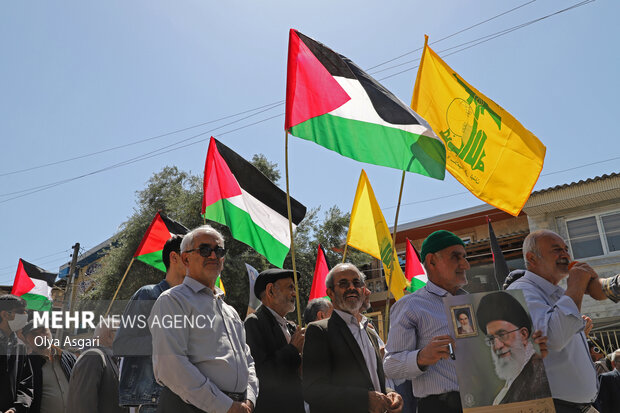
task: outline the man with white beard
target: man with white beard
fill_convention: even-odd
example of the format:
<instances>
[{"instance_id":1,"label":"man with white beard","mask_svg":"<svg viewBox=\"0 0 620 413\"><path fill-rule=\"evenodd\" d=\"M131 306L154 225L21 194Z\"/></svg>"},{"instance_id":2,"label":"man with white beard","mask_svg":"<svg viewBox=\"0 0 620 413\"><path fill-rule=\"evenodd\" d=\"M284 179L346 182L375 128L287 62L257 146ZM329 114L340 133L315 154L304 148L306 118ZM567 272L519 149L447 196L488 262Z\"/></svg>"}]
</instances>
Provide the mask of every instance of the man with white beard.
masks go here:
<instances>
[{"instance_id":1,"label":"man with white beard","mask_svg":"<svg viewBox=\"0 0 620 413\"><path fill-rule=\"evenodd\" d=\"M494 400L494 405L551 397L551 393L546 375L542 357L536 354L530 336L532 325L531 319L519 301L507 292L497 291L484 296L479 303L476 314L479 324L484 330L486 335L485 342L491 349L491 354L497 376L506 382ZM542 356L547 355L546 342L540 343Z\"/></svg>"}]
</instances>

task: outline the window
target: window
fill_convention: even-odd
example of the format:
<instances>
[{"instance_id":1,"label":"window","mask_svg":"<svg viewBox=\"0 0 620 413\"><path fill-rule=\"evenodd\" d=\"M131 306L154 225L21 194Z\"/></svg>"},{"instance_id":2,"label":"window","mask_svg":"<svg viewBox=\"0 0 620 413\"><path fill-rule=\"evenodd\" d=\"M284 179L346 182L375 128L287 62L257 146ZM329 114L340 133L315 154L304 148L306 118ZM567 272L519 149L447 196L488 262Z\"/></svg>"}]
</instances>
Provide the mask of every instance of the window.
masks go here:
<instances>
[{"instance_id":1,"label":"window","mask_svg":"<svg viewBox=\"0 0 620 413\"><path fill-rule=\"evenodd\" d=\"M574 259L600 256L605 255L611 252L620 251L620 212L616 212L611 214L591 216L572 220L567 220L566 224Z\"/></svg>"}]
</instances>

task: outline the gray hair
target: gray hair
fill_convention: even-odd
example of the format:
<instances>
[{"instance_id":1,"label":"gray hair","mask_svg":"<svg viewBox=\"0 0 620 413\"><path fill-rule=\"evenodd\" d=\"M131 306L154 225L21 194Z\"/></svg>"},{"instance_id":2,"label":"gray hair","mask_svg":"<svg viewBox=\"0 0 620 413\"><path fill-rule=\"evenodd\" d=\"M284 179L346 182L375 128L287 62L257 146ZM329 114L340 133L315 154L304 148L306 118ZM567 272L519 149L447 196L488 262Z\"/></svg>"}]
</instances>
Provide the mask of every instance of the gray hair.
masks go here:
<instances>
[{"instance_id":1,"label":"gray hair","mask_svg":"<svg viewBox=\"0 0 620 413\"><path fill-rule=\"evenodd\" d=\"M610 356L611 361L612 361L615 363L617 363L617 360L620 359L620 349L615 350Z\"/></svg>"},{"instance_id":2,"label":"gray hair","mask_svg":"<svg viewBox=\"0 0 620 413\"><path fill-rule=\"evenodd\" d=\"M325 280L326 288L334 289L334 282L333 278L334 274L347 271L354 271L359 275L362 282L365 282L366 277L354 264L350 263L340 263L333 267L328 273Z\"/></svg>"},{"instance_id":3,"label":"gray hair","mask_svg":"<svg viewBox=\"0 0 620 413\"><path fill-rule=\"evenodd\" d=\"M325 298L317 298L308 302L307 306L303 314L303 319L305 324L309 324L311 322L316 321L317 317L319 311L326 312L330 306L332 306L331 302Z\"/></svg>"},{"instance_id":4,"label":"gray hair","mask_svg":"<svg viewBox=\"0 0 620 413\"><path fill-rule=\"evenodd\" d=\"M535 256L539 257L541 256L540 251L537 244L538 240L543 237L553 235L557 235L556 233L550 230L546 229L542 229L529 233L524 240L522 248L523 258L525 262L525 267L529 269L529 262L527 256L529 252L533 253Z\"/></svg>"},{"instance_id":5,"label":"gray hair","mask_svg":"<svg viewBox=\"0 0 620 413\"><path fill-rule=\"evenodd\" d=\"M193 246L194 238L199 234L203 233L208 234L214 236L217 240L218 244L222 247L224 247L224 238L221 233L211 226L209 225L203 225L194 229L185 235L181 243L180 249L182 253L188 250Z\"/></svg>"}]
</instances>

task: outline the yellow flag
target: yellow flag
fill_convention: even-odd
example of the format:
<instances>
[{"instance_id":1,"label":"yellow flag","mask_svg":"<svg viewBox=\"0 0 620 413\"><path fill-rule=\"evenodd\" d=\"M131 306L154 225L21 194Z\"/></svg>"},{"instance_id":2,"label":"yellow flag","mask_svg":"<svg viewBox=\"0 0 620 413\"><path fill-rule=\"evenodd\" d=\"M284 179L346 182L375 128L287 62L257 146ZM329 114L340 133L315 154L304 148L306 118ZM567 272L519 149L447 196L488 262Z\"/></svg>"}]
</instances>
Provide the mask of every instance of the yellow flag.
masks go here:
<instances>
[{"instance_id":1,"label":"yellow flag","mask_svg":"<svg viewBox=\"0 0 620 413\"><path fill-rule=\"evenodd\" d=\"M390 277L394 277L391 282L391 291L396 300L404 295L403 291L408 285L407 281L398 262L396 254L393 247L391 234L375 197L374 193L364 170L362 170L359 181L353 205L347 239L347 244L382 261L387 284L390 285Z\"/></svg>"},{"instance_id":2,"label":"yellow flag","mask_svg":"<svg viewBox=\"0 0 620 413\"><path fill-rule=\"evenodd\" d=\"M446 146L446 169L474 195L485 202L513 215L518 215L529 197L542 169L546 150L545 146L510 114L465 81L444 62L426 43L418 72L411 105L412 109L428 121L434 131L443 139Z\"/></svg>"}]
</instances>

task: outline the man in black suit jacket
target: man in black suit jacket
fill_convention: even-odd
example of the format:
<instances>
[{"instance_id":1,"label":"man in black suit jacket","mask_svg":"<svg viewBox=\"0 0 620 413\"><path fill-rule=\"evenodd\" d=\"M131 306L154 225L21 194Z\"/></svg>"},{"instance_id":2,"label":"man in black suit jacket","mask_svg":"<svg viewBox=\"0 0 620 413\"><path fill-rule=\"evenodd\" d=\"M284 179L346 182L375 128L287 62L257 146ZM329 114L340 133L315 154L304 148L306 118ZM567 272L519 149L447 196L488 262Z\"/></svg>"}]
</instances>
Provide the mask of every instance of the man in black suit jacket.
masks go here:
<instances>
[{"instance_id":1,"label":"man in black suit jacket","mask_svg":"<svg viewBox=\"0 0 620 413\"><path fill-rule=\"evenodd\" d=\"M284 316L294 310L296 297L292 270L270 269L261 273L256 279L254 293L263 302L256 312L248 316L245 321L246 340L254 360L257 376L259 380L259 393L254 413L304 413L304 408L300 373L301 353L304 342L304 331L285 319Z\"/></svg>"},{"instance_id":2,"label":"man in black suit jacket","mask_svg":"<svg viewBox=\"0 0 620 413\"><path fill-rule=\"evenodd\" d=\"M327 293L331 299L335 309L330 318L312 323L308 326L304 348L303 384L305 401L309 402L311 413L367 413L398 413L402 411L403 402L401 396L391 391L386 393L385 380L377 337L367 331L365 316L360 323L357 318L364 299L364 276L353 264L338 264L328 274L326 280Z\"/></svg>"},{"instance_id":3,"label":"man in black suit jacket","mask_svg":"<svg viewBox=\"0 0 620 413\"><path fill-rule=\"evenodd\" d=\"M595 404L598 410L602 413L615 413L620 412L620 348L613 353L611 357L614 368L611 372L600 374L599 379L600 387L598 396Z\"/></svg>"}]
</instances>

